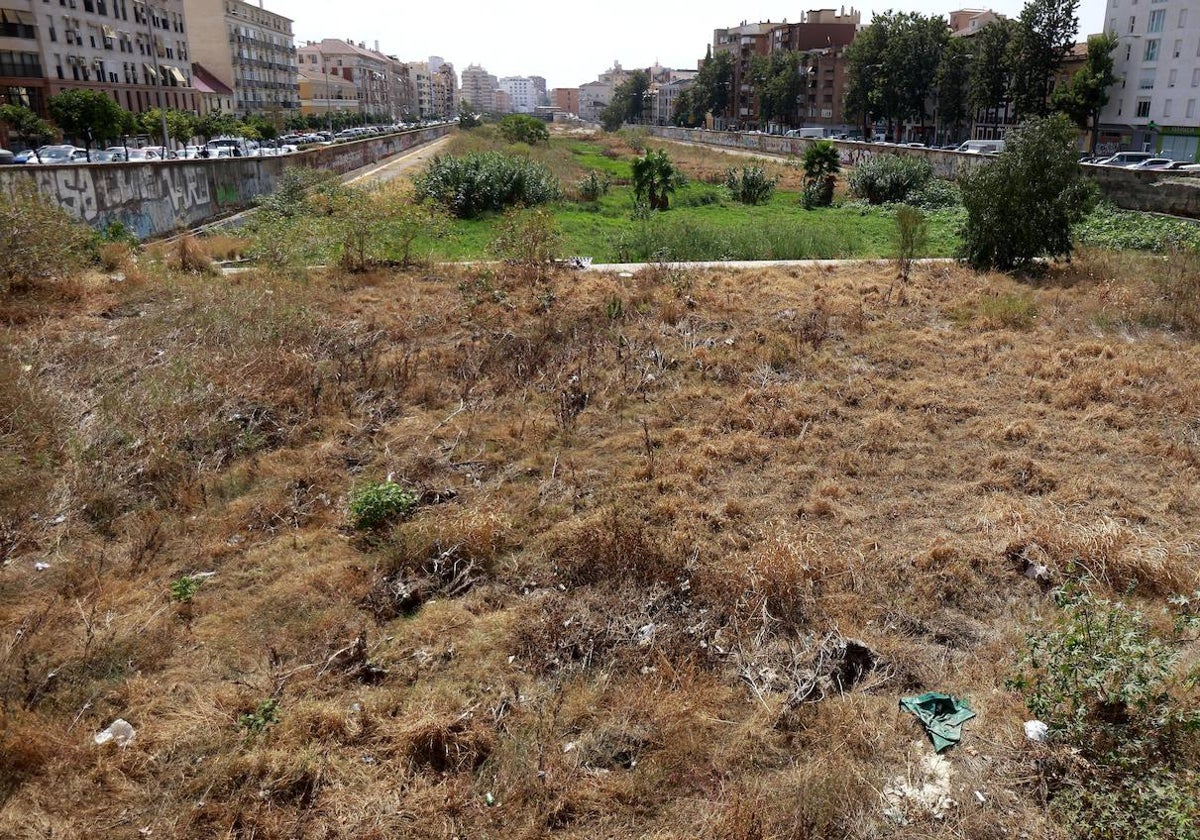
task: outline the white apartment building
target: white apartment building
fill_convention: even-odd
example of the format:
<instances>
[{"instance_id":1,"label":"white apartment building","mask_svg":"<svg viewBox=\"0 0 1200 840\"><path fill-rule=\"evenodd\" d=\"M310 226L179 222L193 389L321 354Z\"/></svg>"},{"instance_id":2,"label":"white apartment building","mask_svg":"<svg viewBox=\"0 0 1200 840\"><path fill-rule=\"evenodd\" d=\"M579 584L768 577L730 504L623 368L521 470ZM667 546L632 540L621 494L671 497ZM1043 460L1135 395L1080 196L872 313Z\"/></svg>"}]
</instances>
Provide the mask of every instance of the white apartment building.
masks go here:
<instances>
[{"instance_id":1,"label":"white apartment building","mask_svg":"<svg viewBox=\"0 0 1200 840\"><path fill-rule=\"evenodd\" d=\"M300 108L296 56L291 19L265 9L262 5L235 0L183 0L191 35L193 60L233 90L236 111L240 114L254 114L267 118L281 128L283 118Z\"/></svg>"},{"instance_id":2,"label":"white apartment building","mask_svg":"<svg viewBox=\"0 0 1200 840\"><path fill-rule=\"evenodd\" d=\"M1110 89L1110 99L1101 116L1100 141L1103 149L1156 151L1175 159L1193 161L1200 159L1200 0L1108 0L1104 28L1118 36L1118 46L1114 53L1115 73L1119 81Z\"/></svg>"},{"instance_id":3,"label":"white apartment building","mask_svg":"<svg viewBox=\"0 0 1200 840\"><path fill-rule=\"evenodd\" d=\"M472 106L478 113L489 113L495 111L495 92L498 87L498 81L495 76L490 74L481 65L471 64L462 72L461 81L461 98Z\"/></svg>"},{"instance_id":4,"label":"white apartment building","mask_svg":"<svg viewBox=\"0 0 1200 840\"><path fill-rule=\"evenodd\" d=\"M499 88L507 93L511 102L511 108L514 113L532 114L539 103L539 93L535 81L530 77L501 77L499 81Z\"/></svg>"}]
</instances>

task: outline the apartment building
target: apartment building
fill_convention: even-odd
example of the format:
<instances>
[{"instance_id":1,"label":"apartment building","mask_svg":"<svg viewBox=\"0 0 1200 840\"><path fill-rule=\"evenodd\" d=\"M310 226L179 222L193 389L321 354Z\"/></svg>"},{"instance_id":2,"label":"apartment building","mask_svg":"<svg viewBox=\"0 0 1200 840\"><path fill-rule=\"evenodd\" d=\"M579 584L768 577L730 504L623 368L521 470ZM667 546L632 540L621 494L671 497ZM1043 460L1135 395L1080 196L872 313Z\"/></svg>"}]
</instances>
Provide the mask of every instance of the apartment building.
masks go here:
<instances>
[{"instance_id":1,"label":"apartment building","mask_svg":"<svg viewBox=\"0 0 1200 840\"><path fill-rule=\"evenodd\" d=\"M511 113L532 114L539 103L538 92L532 77L521 77L511 76L499 78L499 86L509 97L511 104Z\"/></svg>"},{"instance_id":2,"label":"apartment building","mask_svg":"<svg viewBox=\"0 0 1200 840\"><path fill-rule=\"evenodd\" d=\"M649 117L655 125L668 125L672 124L676 101L680 94L694 86L695 82L694 77L690 78L680 78L673 81L652 84L651 89L654 95L651 101L651 113Z\"/></svg>"},{"instance_id":3,"label":"apartment building","mask_svg":"<svg viewBox=\"0 0 1200 840\"><path fill-rule=\"evenodd\" d=\"M461 85L461 98L473 107L475 111L482 113L491 113L496 112L495 93L499 85L497 78L489 73L481 66L477 64L471 64L462 72Z\"/></svg>"},{"instance_id":4,"label":"apartment building","mask_svg":"<svg viewBox=\"0 0 1200 840\"><path fill-rule=\"evenodd\" d=\"M1200 1L1186 0L1108 0L1105 18L1105 30L1118 34L1118 46L1114 53L1115 74L1119 80L1110 90L1110 101L1101 114L1100 150L1148 150L1179 160L1195 161L1200 159Z\"/></svg>"},{"instance_id":5,"label":"apartment building","mask_svg":"<svg viewBox=\"0 0 1200 840\"><path fill-rule=\"evenodd\" d=\"M555 109L561 112L579 116L579 97L580 93L578 88L555 88L550 93L551 103Z\"/></svg>"},{"instance_id":6,"label":"apartment building","mask_svg":"<svg viewBox=\"0 0 1200 840\"><path fill-rule=\"evenodd\" d=\"M182 0L190 28L194 60L234 91L235 111L239 114L262 116L281 127L283 118L299 110L299 96L296 55L291 19L254 4L240 0Z\"/></svg>"},{"instance_id":7,"label":"apartment building","mask_svg":"<svg viewBox=\"0 0 1200 840\"><path fill-rule=\"evenodd\" d=\"M354 84L338 75L333 75L317 70L311 70L303 67L298 70L298 83L300 110L301 115L319 114L323 116L335 113L357 113L359 109L358 89Z\"/></svg>"},{"instance_id":8,"label":"apartment building","mask_svg":"<svg viewBox=\"0 0 1200 840\"><path fill-rule=\"evenodd\" d=\"M797 115L804 125L843 128L846 124L842 110L846 81L844 51L861 26L861 13L852 8L848 11L816 10L803 13L797 22L742 22L739 26L714 30L712 53L725 52L731 54L733 71L728 122L742 126L755 126L759 124L758 102L751 75L754 59L779 51L802 52L801 74L805 78Z\"/></svg>"},{"instance_id":9,"label":"apartment building","mask_svg":"<svg viewBox=\"0 0 1200 840\"><path fill-rule=\"evenodd\" d=\"M45 116L47 98L73 87L95 90L110 96L122 107L137 113L157 106L197 111L199 105L195 89L191 85L189 37L182 0L167 0L152 6L132 0L0 0L0 103L24 105Z\"/></svg>"},{"instance_id":10,"label":"apartment building","mask_svg":"<svg viewBox=\"0 0 1200 840\"><path fill-rule=\"evenodd\" d=\"M613 66L599 75L595 81L584 83L579 86L579 110L578 114L582 119L595 122L599 120L600 114L611 102L616 87L630 77L631 72L622 68L619 62L615 60Z\"/></svg>"},{"instance_id":11,"label":"apartment building","mask_svg":"<svg viewBox=\"0 0 1200 840\"><path fill-rule=\"evenodd\" d=\"M452 63L439 60L434 69L434 58L430 58L433 79L432 116L436 118L447 119L452 119L457 116L459 108L459 89L457 76Z\"/></svg>"},{"instance_id":12,"label":"apartment building","mask_svg":"<svg viewBox=\"0 0 1200 840\"><path fill-rule=\"evenodd\" d=\"M319 42L308 42L297 50L299 66L310 72L329 73L355 85L360 113L375 119L395 120L404 113L407 103L403 102L400 77L411 74L415 97L419 97L419 77L427 77L428 71L410 65L406 72L397 59L380 53L377 42L374 49L368 49L364 42L327 38Z\"/></svg>"}]
</instances>

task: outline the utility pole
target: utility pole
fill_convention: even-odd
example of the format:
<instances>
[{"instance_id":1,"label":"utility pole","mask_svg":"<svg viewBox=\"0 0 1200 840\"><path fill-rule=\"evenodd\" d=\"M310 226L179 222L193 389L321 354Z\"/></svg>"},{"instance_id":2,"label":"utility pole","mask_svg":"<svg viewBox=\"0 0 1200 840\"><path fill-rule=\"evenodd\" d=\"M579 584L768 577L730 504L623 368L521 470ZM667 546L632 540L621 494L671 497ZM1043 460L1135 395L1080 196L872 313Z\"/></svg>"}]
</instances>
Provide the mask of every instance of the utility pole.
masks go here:
<instances>
[{"instance_id":1,"label":"utility pole","mask_svg":"<svg viewBox=\"0 0 1200 840\"><path fill-rule=\"evenodd\" d=\"M154 56L155 84L162 88L162 72L158 59L158 55L151 20L151 7L148 0L144 0L142 5L149 42L148 46ZM167 121L165 113L165 97L161 91L159 97L159 105L164 153L165 160L169 144ZM167 14L163 9L163 15Z\"/></svg>"}]
</instances>

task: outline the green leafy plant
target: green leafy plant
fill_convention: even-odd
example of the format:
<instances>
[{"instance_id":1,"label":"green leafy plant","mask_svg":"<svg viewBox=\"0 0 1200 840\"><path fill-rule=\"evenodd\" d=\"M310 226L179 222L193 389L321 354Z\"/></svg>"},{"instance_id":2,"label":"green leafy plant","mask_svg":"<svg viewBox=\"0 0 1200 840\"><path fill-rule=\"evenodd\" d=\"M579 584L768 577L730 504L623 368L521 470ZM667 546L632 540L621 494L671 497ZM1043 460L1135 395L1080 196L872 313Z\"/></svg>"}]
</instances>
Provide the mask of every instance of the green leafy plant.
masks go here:
<instances>
[{"instance_id":1,"label":"green leafy plant","mask_svg":"<svg viewBox=\"0 0 1200 840\"><path fill-rule=\"evenodd\" d=\"M371 530L397 518L407 516L417 507L419 499L413 492L396 483L389 478L381 482L364 485L352 492L349 501L349 523L355 530Z\"/></svg>"},{"instance_id":2,"label":"green leafy plant","mask_svg":"<svg viewBox=\"0 0 1200 840\"><path fill-rule=\"evenodd\" d=\"M1083 175L1077 163L1077 130L1067 117L1058 115L1031 121L1008 133L1005 150L992 162L977 168L960 181L967 221L964 227L962 255L973 267L1006 270L1021 266L1039 257L1066 257L1072 252L1071 227L1087 215L1095 203L1096 186Z\"/></svg>"},{"instance_id":3,"label":"green leafy plant","mask_svg":"<svg viewBox=\"0 0 1200 840\"><path fill-rule=\"evenodd\" d=\"M894 237L896 259L899 279L903 282L908 281L914 260L924 251L928 240L928 219L921 210L902 204L896 211L895 217L896 225Z\"/></svg>"},{"instance_id":4,"label":"green leafy plant","mask_svg":"<svg viewBox=\"0 0 1200 840\"><path fill-rule=\"evenodd\" d=\"M438 156L413 180L418 200L431 200L443 206L453 215L460 218L476 218L486 212L498 212L517 205L532 206L558 200L561 196L561 188L557 179L542 165L523 157L516 157L494 152L478 152L460 156Z\"/></svg>"},{"instance_id":5,"label":"green leafy plant","mask_svg":"<svg viewBox=\"0 0 1200 840\"><path fill-rule=\"evenodd\" d=\"M577 190L581 199L590 202L595 202L608 193L611 186L611 177L607 174L592 170L577 183Z\"/></svg>"},{"instance_id":6,"label":"green leafy plant","mask_svg":"<svg viewBox=\"0 0 1200 840\"><path fill-rule=\"evenodd\" d=\"M650 210L669 210L669 195L683 184L683 177L662 149L649 151L643 156L634 159L632 166L633 183L636 201L645 203Z\"/></svg>"},{"instance_id":7,"label":"green leafy plant","mask_svg":"<svg viewBox=\"0 0 1200 840\"><path fill-rule=\"evenodd\" d=\"M497 234L488 247L491 252L511 263L521 266L535 279L540 279L547 268L557 256L561 243L561 233L552 213L544 209L514 211L506 215L499 226Z\"/></svg>"},{"instance_id":8,"label":"green leafy plant","mask_svg":"<svg viewBox=\"0 0 1200 840\"><path fill-rule=\"evenodd\" d=\"M836 175L840 170L840 155L833 143L827 140L817 140L808 146L804 153L802 163L805 174L805 178L802 196L802 204L807 210L820 206L828 206L832 204L836 181Z\"/></svg>"},{"instance_id":9,"label":"green leafy plant","mask_svg":"<svg viewBox=\"0 0 1200 840\"><path fill-rule=\"evenodd\" d=\"M238 723L241 728L246 730L248 734L260 734L270 726L280 723L279 706L278 701L272 697L263 701L251 712L242 714L238 718Z\"/></svg>"},{"instance_id":10,"label":"green leafy plant","mask_svg":"<svg viewBox=\"0 0 1200 840\"><path fill-rule=\"evenodd\" d=\"M849 177L849 189L851 194L872 204L897 203L906 201L910 193L923 187L932 178L933 172L931 164L923 158L906 155L880 154L872 157L855 167Z\"/></svg>"},{"instance_id":11,"label":"green leafy plant","mask_svg":"<svg viewBox=\"0 0 1200 840\"><path fill-rule=\"evenodd\" d=\"M511 143L524 143L531 146L539 144L549 144L549 133L545 122L534 117L522 114L511 114L504 117L498 124L498 129L503 137Z\"/></svg>"},{"instance_id":12,"label":"green leafy plant","mask_svg":"<svg viewBox=\"0 0 1200 840\"><path fill-rule=\"evenodd\" d=\"M187 575L184 575L171 582L169 587L173 600L179 603L189 603L199 589L202 583L202 578L198 578Z\"/></svg>"},{"instance_id":13,"label":"green leafy plant","mask_svg":"<svg viewBox=\"0 0 1200 840\"><path fill-rule=\"evenodd\" d=\"M1133 840L1169 838L1193 840L1200 836L1200 800L1194 795L1200 780L1200 716L1197 692L1200 670L1182 668L1181 648L1197 625L1195 608L1200 595L1177 600L1173 631L1166 637L1156 636L1146 615L1123 601L1110 601L1073 588L1057 593L1062 615L1053 628L1030 636L1019 674L1008 682L1010 687L1023 693L1030 712L1047 725L1049 743L1068 746L1080 760L1065 762L1051 781L1064 792L1054 803L1073 824L1076 836L1090 840Z\"/></svg>"},{"instance_id":14,"label":"green leafy plant","mask_svg":"<svg viewBox=\"0 0 1200 840\"><path fill-rule=\"evenodd\" d=\"M762 166L744 166L740 168L729 168L726 173L725 185L734 199L744 204L751 205L757 205L769 201L774 191L779 178L768 176Z\"/></svg>"}]
</instances>

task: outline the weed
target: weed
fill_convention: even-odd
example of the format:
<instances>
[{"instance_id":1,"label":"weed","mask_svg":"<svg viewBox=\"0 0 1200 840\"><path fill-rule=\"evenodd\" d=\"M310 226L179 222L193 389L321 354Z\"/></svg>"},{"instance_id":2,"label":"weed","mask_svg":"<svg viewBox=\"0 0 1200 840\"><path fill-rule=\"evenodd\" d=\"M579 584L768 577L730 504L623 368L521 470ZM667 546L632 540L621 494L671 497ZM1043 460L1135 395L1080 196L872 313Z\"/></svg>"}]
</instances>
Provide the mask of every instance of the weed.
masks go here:
<instances>
[{"instance_id":1,"label":"weed","mask_svg":"<svg viewBox=\"0 0 1200 840\"><path fill-rule=\"evenodd\" d=\"M183 575L171 583L169 588L173 599L179 603L190 603L202 584L203 579L194 577L187 575Z\"/></svg>"},{"instance_id":2,"label":"weed","mask_svg":"<svg viewBox=\"0 0 1200 840\"><path fill-rule=\"evenodd\" d=\"M872 157L855 167L849 177L849 188L852 195L874 204L906 202L909 193L923 188L933 176L932 165L923 158L902 155L882 154Z\"/></svg>"},{"instance_id":3,"label":"weed","mask_svg":"<svg viewBox=\"0 0 1200 840\"><path fill-rule=\"evenodd\" d=\"M88 228L70 217L57 203L43 196L29 179L19 178L12 192L0 191L0 294L12 289L25 289L43 280L68 278L82 267L94 235Z\"/></svg>"},{"instance_id":4,"label":"weed","mask_svg":"<svg viewBox=\"0 0 1200 840\"><path fill-rule=\"evenodd\" d=\"M606 173L600 173L592 169L577 185L577 190L580 196L584 201L595 202L608 193L611 185L611 177Z\"/></svg>"},{"instance_id":5,"label":"weed","mask_svg":"<svg viewBox=\"0 0 1200 840\"><path fill-rule=\"evenodd\" d=\"M748 205L756 205L768 202L774 192L778 177L769 177L761 166L744 166L739 169L731 168L727 171L725 184L730 194L735 200Z\"/></svg>"},{"instance_id":6,"label":"weed","mask_svg":"<svg viewBox=\"0 0 1200 840\"><path fill-rule=\"evenodd\" d=\"M924 252L928 239L928 221L924 213L918 209L903 204L896 210L895 255L899 278L902 283L908 283L912 265L916 257Z\"/></svg>"},{"instance_id":7,"label":"weed","mask_svg":"<svg viewBox=\"0 0 1200 840\"><path fill-rule=\"evenodd\" d=\"M349 523L355 530L372 530L398 518L406 517L416 509L419 500L417 495L389 478L382 482L362 486L351 493L349 501Z\"/></svg>"},{"instance_id":8,"label":"weed","mask_svg":"<svg viewBox=\"0 0 1200 840\"><path fill-rule=\"evenodd\" d=\"M546 209L538 208L530 210L520 210L507 214L500 225L496 236L489 247L492 252L512 263L521 266L530 280L543 280L548 269L558 255L561 244L561 234L553 214Z\"/></svg>"},{"instance_id":9,"label":"weed","mask_svg":"<svg viewBox=\"0 0 1200 840\"><path fill-rule=\"evenodd\" d=\"M279 724L281 720L279 713L279 703L274 697L261 702L253 711L238 716L238 725L250 735L262 733L269 727Z\"/></svg>"}]
</instances>

